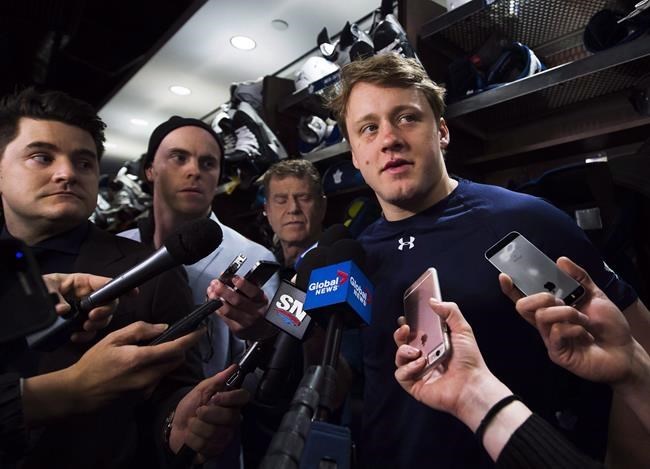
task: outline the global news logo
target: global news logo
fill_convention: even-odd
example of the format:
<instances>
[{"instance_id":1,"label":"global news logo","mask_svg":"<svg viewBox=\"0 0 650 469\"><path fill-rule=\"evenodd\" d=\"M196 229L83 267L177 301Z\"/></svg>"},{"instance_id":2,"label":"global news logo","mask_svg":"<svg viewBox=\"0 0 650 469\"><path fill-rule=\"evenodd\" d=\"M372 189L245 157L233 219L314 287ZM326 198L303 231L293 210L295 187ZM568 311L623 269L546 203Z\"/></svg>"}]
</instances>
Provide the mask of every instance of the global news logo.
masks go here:
<instances>
[{"instance_id":1,"label":"global news logo","mask_svg":"<svg viewBox=\"0 0 650 469\"><path fill-rule=\"evenodd\" d=\"M341 270L337 270L336 278L332 279L328 279L321 281L309 283L308 290L316 295L319 295L336 292L340 286L344 285L348 281L349 275L348 273Z\"/></svg>"},{"instance_id":2,"label":"global news logo","mask_svg":"<svg viewBox=\"0 0 650 469\"><path fill-rule=\"evenodd\" d=\"M372 303L372 297L368 288L362 286L356 281L354 277L350 277L350 284L353 288L353 292L356 298L361 302L364 307Z\"/></svg>"}]
</instances>

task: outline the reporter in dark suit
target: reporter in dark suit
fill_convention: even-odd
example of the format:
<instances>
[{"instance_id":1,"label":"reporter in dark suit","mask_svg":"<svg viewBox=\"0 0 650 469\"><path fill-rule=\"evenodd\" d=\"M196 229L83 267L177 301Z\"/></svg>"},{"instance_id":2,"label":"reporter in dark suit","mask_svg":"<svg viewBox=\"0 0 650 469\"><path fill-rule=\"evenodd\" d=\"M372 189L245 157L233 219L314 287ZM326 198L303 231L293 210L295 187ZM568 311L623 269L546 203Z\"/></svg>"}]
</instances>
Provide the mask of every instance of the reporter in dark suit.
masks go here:
<instances>
[{"instance_id":1,"label":"reporter in dark suit","mask_svg":"<svg viewBox=\"0 0 650 469\"><path fill-rule=\"evenodd\" d=\"M16 237L32 247L42 272L86 272L111 277L118 275L147 257L152 252L140 244L105 233L87 221L95 206L98 192L99 160L103 152L104 124L89 105L58 92L40 93L28 89L4 99L0 105L0 190L4 222L1 237ZM184 442L206 457L217 456L230 437L246 397L240 393L221 393L220 405L205 407L211 396L223 388L223 376L218 375L196 386L201 377L197 354L190 352L184 365L162 380L149 399L145 401L128 393L98 410L48 425L36 442L23 467L161 467ZM182 268L160 275L141 286L139 296L121 302L110 325L96 339L136 321L171 324L192 309L191 295ZM82 345L69 343L48 354L25 352L21 363L30 365L20 370L26 377L67 368L77 361L94 342Z\"/></svg>"}]
</instances>

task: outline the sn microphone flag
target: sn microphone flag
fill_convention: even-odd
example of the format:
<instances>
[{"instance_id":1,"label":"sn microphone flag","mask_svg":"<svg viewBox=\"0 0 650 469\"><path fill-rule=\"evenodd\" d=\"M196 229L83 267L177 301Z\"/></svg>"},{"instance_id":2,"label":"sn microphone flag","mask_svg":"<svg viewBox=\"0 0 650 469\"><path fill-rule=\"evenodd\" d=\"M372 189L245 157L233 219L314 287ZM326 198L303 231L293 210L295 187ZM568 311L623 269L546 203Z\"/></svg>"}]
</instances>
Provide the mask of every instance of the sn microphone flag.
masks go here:
<instances>
[{"instance_id":1,"label":"sn microphone flag","mask_svg":"<svg viewBox=\"0 0 650 469\"><path fill-rule=\"evenodd\" d=\"M299 340L303 338L309 325L310 319L304 311L303 307L305 299L305 292L296 287L286 280L283 280L269 306L265 315L265 319L292 336Z\"/></svg>"}]
</instances>

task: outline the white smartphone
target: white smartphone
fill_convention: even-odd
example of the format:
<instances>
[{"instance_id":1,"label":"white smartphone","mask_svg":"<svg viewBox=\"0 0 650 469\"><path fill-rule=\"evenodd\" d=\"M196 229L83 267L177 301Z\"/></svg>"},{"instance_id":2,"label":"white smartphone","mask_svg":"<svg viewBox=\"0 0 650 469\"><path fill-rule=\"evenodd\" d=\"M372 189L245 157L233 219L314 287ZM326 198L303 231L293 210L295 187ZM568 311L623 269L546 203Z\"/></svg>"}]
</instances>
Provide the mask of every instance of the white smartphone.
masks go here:
<instances>
[{"instance_id":1,"label":"white smartphone","mask_svg":"<svg viewBox=\"0 0 650 469\"><path fill-rule=\"evenodd\" d=\"M426 365L422 374L443 362L451 351L450 340L446 323L432 310L429 301L431 297L441 301L441 295L436 268L430 267L405 291L403 299L405 318L410 328L409 345L419 349L426 360Z\"/></svg>"},{"instance_id":2,"label":"white smartphone","mask_svg":"<svg viewBox=\"0 0 650 469\"><path fill-rule=\"evenodd\" d=\"M533 244L518 232L511 232L493 246L486 251L485 256L498 270L510 276L515 286L526 296L542 292L548 292L561 299L568 305L574 305L581 299L585 292L584 288L574 279L557 267L556 263L547 256Z\"/></svg>"}]
</instances>

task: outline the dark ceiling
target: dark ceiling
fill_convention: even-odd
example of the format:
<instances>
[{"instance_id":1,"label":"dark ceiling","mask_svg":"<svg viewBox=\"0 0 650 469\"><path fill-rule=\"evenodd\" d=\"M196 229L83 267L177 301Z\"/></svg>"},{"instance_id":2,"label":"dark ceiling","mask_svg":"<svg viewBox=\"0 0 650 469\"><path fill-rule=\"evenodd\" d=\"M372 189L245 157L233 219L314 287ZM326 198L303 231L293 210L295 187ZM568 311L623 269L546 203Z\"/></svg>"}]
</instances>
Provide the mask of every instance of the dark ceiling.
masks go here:
<instances>
[{"instance_id":1,"label":"dark ceiling","mask_svg":"<svg viewBox=\"0 0 650 469\"><path fill-rule=\"evenodd\" d=\"M58 89L89 102L99 109L148 59L206 0L185 0L163 1L155 0L1 0L0 5L0 91L3 95L25 85L33 85L46 89Z\"/></svg>"}]
</instances>

